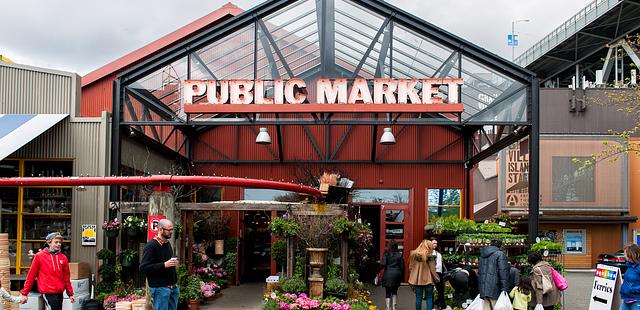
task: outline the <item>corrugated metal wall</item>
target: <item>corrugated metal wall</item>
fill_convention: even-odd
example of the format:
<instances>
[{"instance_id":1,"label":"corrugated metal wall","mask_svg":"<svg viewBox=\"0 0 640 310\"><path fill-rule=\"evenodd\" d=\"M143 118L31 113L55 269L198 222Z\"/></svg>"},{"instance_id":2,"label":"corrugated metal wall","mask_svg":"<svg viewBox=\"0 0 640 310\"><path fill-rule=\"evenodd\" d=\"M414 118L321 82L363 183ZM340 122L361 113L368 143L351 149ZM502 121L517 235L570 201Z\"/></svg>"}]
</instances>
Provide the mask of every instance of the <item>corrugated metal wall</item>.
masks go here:
<instances>
[{"instance_id":1,"label":"corrugated metal wall","mask_svg":"<svg viewBox=\"0 0 640 310\"><path fill-rule=\"evenodd\" d=\"M82 102L80 111L80 115L84 117L92 117L99 116L102 111L112 111L113 81L115 80L116 74L114 73L81 89L82 91Z\"/></svg>"},{"instance_id":2,"label":"corrugated metal wall","mask_svg":"<svg viewBox=\"0 0 640 310\"><path fill-rule=\"evenodd\" d=\"M20 65L4 63L0 63L0 113L27 114L33 113L56 114L68 113L73 114L69 111L75 111L75 107L71 107L71 103L77 105L76 98L78 97L79 87L77 83L80 77L75 74L43 69Z\"/></svg>"},{"instance_id":3,"label":"corrugated metal wall","mask_svg":"<svg viewBox=\"0 0 640 310\"><path fill-rule=\"evenodd\" d=\"M73 174L78 175L107 176L108 166L110 124L108 113L103 113L100 118L80 118L68 117L12 154L9 158L32 159L40 159L44 158L73 160ZM2 101L2 113L9 114L48 113L73 114L79 102L79 77L75 74L17 65L0 64L0 97ZM85 192L73 191L72 238L71 260L88 262L94 270L96 250L102 247L101 229L98 230L98 247L81 246L81 224L96 224L99 228L104 218L104 211L107 201L107 187L88 187Z\"/></svg>"}]
</instances>

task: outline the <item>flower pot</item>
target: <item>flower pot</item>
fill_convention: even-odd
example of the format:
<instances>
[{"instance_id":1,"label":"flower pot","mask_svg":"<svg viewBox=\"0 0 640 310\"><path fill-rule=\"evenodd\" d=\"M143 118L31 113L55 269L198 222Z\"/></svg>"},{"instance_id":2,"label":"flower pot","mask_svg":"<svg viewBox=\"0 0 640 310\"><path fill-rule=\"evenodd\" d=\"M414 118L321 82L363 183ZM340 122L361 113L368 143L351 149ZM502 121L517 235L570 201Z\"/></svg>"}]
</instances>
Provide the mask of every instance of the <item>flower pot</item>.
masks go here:
<instances>
[{"instance_id":1,"label":"flower pot","mask_svg":"<svg viewBox=\"0 0 640 310\"><path fill-rule=\"evenodd\" d=\"M199 309L200 301L201 300L193 299L192 300L188 300L188 310L197 310Z\"/></svg>"},{"instance_id":2,"label":"flower pot","mask_svg":"<svg viewBox=\"0 0 640 310\"><path fill-rule=\"evenodd\" d=\"M122 259L121 264L124 267L131 267L133 265L134 259L126 258L126 257Z\"/></svg>"},{"instance_id":3,"label":"flower pot","mask_svg":"<svg viewBox=\"0 0 640 310\"><path fill-rule=\"evenodd\" d=\"M112 238L117 237L119 233L119 230L105 230L105 233L107 237Z\"/></svg>"},{"instance_id":4,"label":"flower pot","mask_svg":"<svg viewBox=\"0 0 640 310\"><path fill-rule=\"evenodd\" d=\"M134 227L130 227L126 229L126 232L128 236L134 237L138 235L140 230L138 228Z\"/></svg>"},{"instance_id":5,"label":"flower pot","mask_svg":"<svg viewBox=\"0 0 640 310\"><path fill-rule=\"evenodd\" d=\"M309 262L312 268L312 273L311 277L321 278L319 271L321 267L325 264L327 250L329 249L325 248L307 248L307 253L308 251L310 257Z\"/></svg>"},{"instance_id":6,"label":"flower pot","mask_svg":"<svg viewBox=\"0 0 640 310\"><path fill-rule=\"evenodd\" d=\"M224 240L216 240L214 241L215 251L215 255L223 255L224 253Z\"/></svg>"}]
</instances>

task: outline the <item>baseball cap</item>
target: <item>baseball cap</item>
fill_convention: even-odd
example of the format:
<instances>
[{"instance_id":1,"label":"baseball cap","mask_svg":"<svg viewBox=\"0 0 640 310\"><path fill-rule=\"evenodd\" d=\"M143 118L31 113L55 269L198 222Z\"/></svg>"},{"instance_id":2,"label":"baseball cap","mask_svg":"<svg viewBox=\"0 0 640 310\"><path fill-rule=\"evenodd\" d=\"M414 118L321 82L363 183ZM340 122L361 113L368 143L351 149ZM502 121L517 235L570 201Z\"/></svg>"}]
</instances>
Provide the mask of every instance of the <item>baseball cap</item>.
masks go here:
<instances>
[{"instance_id":1,"label":"baseball cap","mask_svg":"<svg viewBox=\"0 0 640 310\"><path fill-rule=\"evenodd\" d=\"M46 241L48 242L54 240L52 239L59 237L57 238L62 238L61 234L58 232L51 232L53 233L49 233L46 237Z\"/></svg>"}]
</instances>

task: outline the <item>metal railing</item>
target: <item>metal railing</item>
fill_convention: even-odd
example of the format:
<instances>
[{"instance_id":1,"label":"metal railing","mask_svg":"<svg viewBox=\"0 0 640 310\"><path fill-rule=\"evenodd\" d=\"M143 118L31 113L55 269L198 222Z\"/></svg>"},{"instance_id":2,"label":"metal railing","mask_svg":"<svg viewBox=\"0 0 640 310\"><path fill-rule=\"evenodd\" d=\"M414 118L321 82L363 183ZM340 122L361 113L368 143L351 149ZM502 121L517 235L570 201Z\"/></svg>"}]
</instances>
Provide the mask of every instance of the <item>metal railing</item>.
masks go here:
<instances>
[{"instance_id":1,"label":"metal railing","mask_svg":"<svg viewBox=\"0 0 640 310\"><path fill-rule=\"evenodd\" d=\"M593 21L600 17L607 12L621 4L624 0L595 0L588 5L568 20L562 24L545 37L538 42L515 59L515 63L523 67L527 66L564 41L572 36Z\"/></svg>"}]
</instances>

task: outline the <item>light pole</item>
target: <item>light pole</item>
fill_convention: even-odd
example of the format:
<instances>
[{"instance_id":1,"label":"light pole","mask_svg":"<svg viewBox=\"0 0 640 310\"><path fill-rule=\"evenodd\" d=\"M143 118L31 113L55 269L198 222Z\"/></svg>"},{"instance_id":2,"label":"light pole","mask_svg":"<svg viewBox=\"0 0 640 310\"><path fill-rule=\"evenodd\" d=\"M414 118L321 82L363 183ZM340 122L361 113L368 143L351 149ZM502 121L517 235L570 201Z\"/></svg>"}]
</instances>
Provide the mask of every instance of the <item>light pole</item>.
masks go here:
<instances>
[{"instance_id":1,"label":"light pole","mask_svg":"<svg viewBox=\"0 0 640 310\"><path fill-rule=\"evenodd\" d=\"M518 20L512 21L512 30L511 34L512 38L512 61L516 60L515 59L515 47L516 43L515 30L515 24L519 22L530 22L530 20L528 19L521 19L523 20Z\"/></svg>"}]
</instances>

